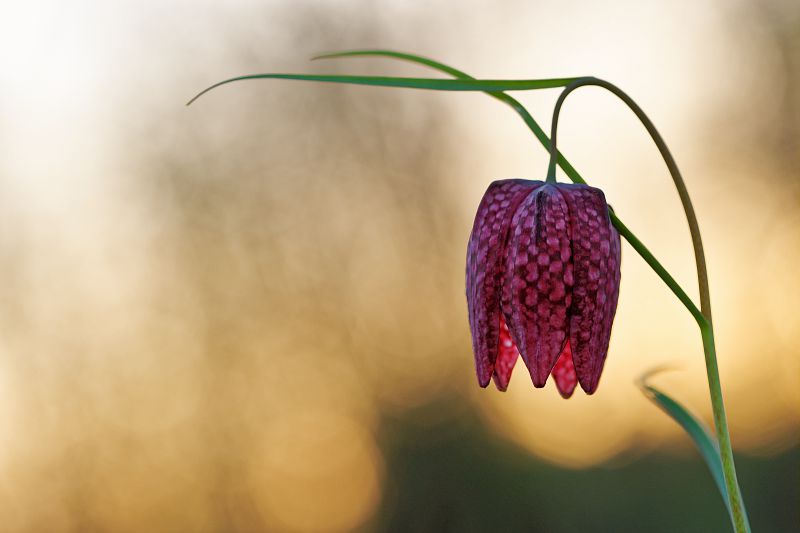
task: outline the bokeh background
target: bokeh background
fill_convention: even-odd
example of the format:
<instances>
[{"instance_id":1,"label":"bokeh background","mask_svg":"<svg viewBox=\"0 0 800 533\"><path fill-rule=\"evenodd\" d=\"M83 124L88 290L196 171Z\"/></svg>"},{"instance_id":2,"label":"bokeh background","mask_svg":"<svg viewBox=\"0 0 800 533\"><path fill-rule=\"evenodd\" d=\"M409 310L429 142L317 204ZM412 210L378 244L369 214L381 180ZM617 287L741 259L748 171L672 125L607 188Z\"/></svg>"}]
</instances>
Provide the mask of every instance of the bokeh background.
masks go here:
<instances>
[{"instance_id":1,"label":"bokeh background","mask_svg":"<svg viewBox=\"0 0 800 533\"><path fill-rule=\"evenodd\" d=\"M564 531L727 531L726 514L710 477L686 436L635 389L636 376L655 365L675 366L655 382L708 420L709 410L700 339L689 315L629 247L623 249L623 284L608 362L598 393L562 401L552 385L536 391L519 368L506 394L476 387L462 281L466 242L478 201L490 180L510 177L543 178L547 155L514 113L484 95L262 81L225 86L186 109L184 102L199 89L228 76L258 72L294 72L435 75L410 65L372 58L307 63L316 52L382 46L436 57L477 76L503 78L593 75L611 80L629 92L653 118L676 155L696 204L708 254L721 371L742 484L755 532L799 530L800 338L800 5L790 0L451 2L291 0L10 2L0 22L0 531L340 532L349 531L559 532ZM563 113L559 146L591 183L603 187L614 208L694 296L696 289L688 230L665 168L636 118L609 95L590 87L571 97ZM557 91L516 93L542 124L547 124Z\"/></svg>"}]
</instances>

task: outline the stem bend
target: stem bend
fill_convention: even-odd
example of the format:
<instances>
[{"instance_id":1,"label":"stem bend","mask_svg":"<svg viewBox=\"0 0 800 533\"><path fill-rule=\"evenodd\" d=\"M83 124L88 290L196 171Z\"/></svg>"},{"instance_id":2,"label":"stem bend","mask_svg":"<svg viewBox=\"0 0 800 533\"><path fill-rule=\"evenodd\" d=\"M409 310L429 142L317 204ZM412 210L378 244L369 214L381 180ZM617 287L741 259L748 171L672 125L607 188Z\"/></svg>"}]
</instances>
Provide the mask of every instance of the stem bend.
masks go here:
<instances>
[{"instance_id":1,"label":"stem bend","mask_svg":"<svg viewBox=\"0 0 800 533\"><path fill-rule=\"evenodd\" d=\"M642 123L658 148L665 162L672 177L686 215L693 245L697 272L700 297L701 311L708 322L712 323L709 288L707 270L702 240L696 215L683 178L669 149L653 123L633 99L618 87L607 81L592 77L585 77L577 80L567 85L560 95L555 105L552 123L550 157L548 175L554 178L557 160L557 128L560 111L567 96L576 89L586 86L599 86L609 91L622 100L633 112Z\"/></svg>"},{"instance_id":2,"label":"stem bend","mask_svg":"<svg viewBox=\"0 0 800 533\"><path fill-rule=\"evenodd\" d=\"M666 144L653 123L633 99L618 87L604 80L589 77L578 79L566 86L560 95L555 105L552 122L550 153L547 181L554 181L558 159L557 140L557 128L560 111L567 96L576 89L585 86L599 86L609 91L622 100L641 121L659 150L669 170L681 201L689 227L694 250L701 306L699 314L691 301L681 300L692 313L700 328L704 350L706 367L717 438L720 446L720 452L733 522L737 533L746 533L750 530L736 475L727 421L722 394L715 348L706 262L697 218L684 181L675 161ZM674 281L657 261L651 261L643 254L644 258L668 284L679 297L683 296L688 300ZM622 234L625 229L611 212L612 219ZM629 235L625 235L631 244L637 244L636 239L632 240Z\"/></svg>"}]
</instances>

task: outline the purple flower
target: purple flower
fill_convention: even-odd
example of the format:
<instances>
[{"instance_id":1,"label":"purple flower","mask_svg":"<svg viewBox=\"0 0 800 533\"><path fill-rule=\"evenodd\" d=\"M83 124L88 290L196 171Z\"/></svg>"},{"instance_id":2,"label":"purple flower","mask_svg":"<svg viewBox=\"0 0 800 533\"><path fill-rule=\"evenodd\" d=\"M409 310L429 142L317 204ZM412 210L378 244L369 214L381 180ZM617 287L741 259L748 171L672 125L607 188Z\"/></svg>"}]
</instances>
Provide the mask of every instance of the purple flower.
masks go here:
<instances>
[{"instance_id":1,"label":"purple flower","mask_svg":"<svg viewBox=\"0 0 800 533\"><path fill-rule=\"evenodd\" d=\"M611 223L604 195L601 190L589 186L524 180L502 180L491 183L480 203L468 245L466 277L466 291L478 381L485 388L492 377L498 389L506 390L517 356L521 354L535 387L543 387L551 373L554 377L558 390L564 398L570 398L578 382L588 395L596 390L607 353L613 319L617 304L620 280L620 236Z\"/></svg>"}]
</instances>

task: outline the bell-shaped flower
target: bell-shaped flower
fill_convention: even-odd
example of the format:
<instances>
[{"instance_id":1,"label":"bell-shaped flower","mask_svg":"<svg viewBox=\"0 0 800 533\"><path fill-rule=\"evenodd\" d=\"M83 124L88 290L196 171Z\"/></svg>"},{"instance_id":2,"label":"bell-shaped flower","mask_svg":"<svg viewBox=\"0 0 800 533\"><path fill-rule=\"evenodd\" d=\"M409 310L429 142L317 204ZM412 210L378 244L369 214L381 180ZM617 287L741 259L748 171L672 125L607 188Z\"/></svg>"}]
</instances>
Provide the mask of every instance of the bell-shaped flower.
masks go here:
<instances>
[{"instance_id":1,"label":"bell-shaped flower","mask_svg":"<svg viewBox=\"0 0 800 533\"><path fill-rule=\"evenodd\" d=\"M596 390L608 350L611 328L617 304L620 280L620 236L611 223L604 194L598 189L586 185L551 183L524 180L502 180L491 183L480 203L468 245L466 277L466 290L478 382L484 388L493 377L498 390L506 390L517 356L522 356L535 387L543 387L551 373L562 396L570 398L578 382L588 395Z\"/></svg>"}]
</instances>

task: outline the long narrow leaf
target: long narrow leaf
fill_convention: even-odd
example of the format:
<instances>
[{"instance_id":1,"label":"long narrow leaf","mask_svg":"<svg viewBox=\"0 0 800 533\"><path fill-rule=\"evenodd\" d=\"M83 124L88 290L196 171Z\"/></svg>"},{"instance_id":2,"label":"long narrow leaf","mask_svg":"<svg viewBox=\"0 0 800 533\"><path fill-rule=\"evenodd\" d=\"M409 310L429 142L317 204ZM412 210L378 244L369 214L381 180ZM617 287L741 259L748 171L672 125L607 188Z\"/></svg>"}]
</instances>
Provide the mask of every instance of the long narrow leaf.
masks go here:
<instances>
[{"instance_id":1,"label":"long narrow leaf","mask_svg":"<svg viewBox=\"0 0 800 533\"><path fill-rule=\"evenodd\" d=\"M376 49L363 49L359 50L353 50L320 54L311 58L313 60L365 56L380 56L403 60L424 65L461 79L475 79L462 71L432 59L417 55L395 51Z\"/></svg>"},{"instance_id":2,"label":"long narrow leaf","mask_svg":"<svg viewBox=\"0 0 800 533\"><path fill-rule=\"evenodd\" d=\"M399 59L426 66L450 75L461 80L474 80L475 78L455 68L432 59L417 55L387 50L374 49L370 50L364 49L322 54L316 56L311 59L323 59L353 57L361 56L365 57L372 56ZM499 90L486 90L487 94L510 106L519 115L546 150L550 151L550 139L528 111L519 101ZM585 184L586 182L578 172L559 151L557 160L559 165L573 182Z\"/></svg>"},{"instance_id":3,"label":"long narrow leaf","mask_svg":"<svg viewBox=\"0 0 800 533\"><path fill-rule=\"evenodd\" d=\"M292 74L269 74L257 74L234 77L214 84L200 92L187 103L188 106L204 94L217 87L237 81L256 79L273 79L296 80L375 86L408 88L447 91L481 91L531 90L564 87L578 78L534 79L522 80L435 79L431 78L413 78L370 76Z\"/></svg>"},{"instance_id":4,"label":"long narrow leaf","mask_svg":"<svg viewBox=\"0 0 800 533\"><path fill-rule=\"evenodd\" d=\"M724 479L723 467L718 444L702 421L670 396L658 389L648 384L646 380L663 369L657 369L643 375L638 382L638 386L645 395L649 399L683 428L685 432L689 435L706 464L721 494L730 516L731 512L727 490Z\"/></svg>"}]
</instances>

